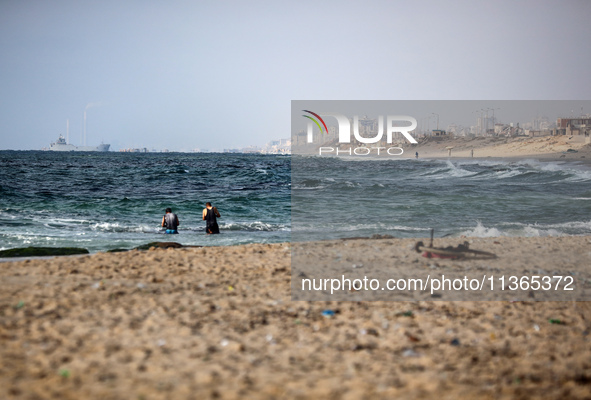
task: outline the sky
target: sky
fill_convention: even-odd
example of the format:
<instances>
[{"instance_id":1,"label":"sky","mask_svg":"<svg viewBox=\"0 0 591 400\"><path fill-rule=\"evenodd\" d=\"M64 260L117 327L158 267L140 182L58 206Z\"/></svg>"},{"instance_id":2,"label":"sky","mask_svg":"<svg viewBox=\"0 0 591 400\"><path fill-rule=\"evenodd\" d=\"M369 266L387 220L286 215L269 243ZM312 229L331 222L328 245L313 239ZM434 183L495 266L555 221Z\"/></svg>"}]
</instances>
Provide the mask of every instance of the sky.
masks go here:
<instances>
[{"instance_id":1,"label":"sky","mask_svg":"<svg viewBox=\"0 0 591 400\"><path fill-rule=\"evenodd\" d=\"M547 1L296 1L27 1L6 0L0 1L0 149L34 150L46 147L69 127L70 142L80 146L86 110L87 144L110 143L113 150L132 147L176 150L240 148L290 136L291 100L589 100L591 91L591 55L589 51L591 2L585 0Z\"/></svg>"}]
</instances>

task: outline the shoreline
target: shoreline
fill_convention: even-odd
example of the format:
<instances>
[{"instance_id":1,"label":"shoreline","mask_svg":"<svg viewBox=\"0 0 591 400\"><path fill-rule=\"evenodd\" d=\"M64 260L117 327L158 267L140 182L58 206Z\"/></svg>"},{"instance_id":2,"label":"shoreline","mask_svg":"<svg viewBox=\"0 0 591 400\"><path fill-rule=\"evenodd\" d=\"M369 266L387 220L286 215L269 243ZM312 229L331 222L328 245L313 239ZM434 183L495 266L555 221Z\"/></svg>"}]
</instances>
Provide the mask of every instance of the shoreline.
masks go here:
<instances>
[{"instance_id":1,"label":"shoreline","mask_svg":"<svg viewBox=\"0 0 591 400\"><path fill-rule=\"evenodd\" d=\"M400 237L388 234L383 235L379 234L374 234L370 236L356 236L336 238L331 238L309 241L305 241L265 242L256 242L239 244L235 243L214 245L184 245L178 242L151 242L138 247L145 247L149 244L165 244L172 243L171 249L176 248L182 248L186 249L195 248L211 249L212 248L228 248L252 245L282 245L287 246L298 243L319 243L339 241L360 240L375 240L386 239L403 240L428 241L428 238L419 236L413 237ZM101 250L84 254L70 254L56 255L34 256L0 257L0 264L14 262L19 262L29 260L50 260L56 258L69 258L73 259L80 258L89 257L101 254L116 254L127 253L135 251L144 252L163 249L154 247L146 248L137 248L119 249L115 252L107 250ZM442 236L435 236L434 240L445 239L459 240L462 239L471 240L507 238L554 238L577 237L584 237L591 236L586 234L571 234L561 233L558 235L533 236L513 235L489 236L471 236L457 233L459 234L449 234ZM434 159L437 160L446 160L444 159ZM167 250L168 246L163 248Z\"/></svg>"},{"instance_id":2,"label":"shoreline","mask_svg":"<svg viewBox=\"0 0 591 400\"><path fill-rule=\"evenodd\" d=\"M480 160L493 159L507 159L512 160L535 159L541 161L577 161L587 165L591 165L591 142L583 136L545 136L543 137L516 137L512 138L496 137L459 138L454 137L432 138L409 148L414 156L414 152L419 152L419 158L456 159L476 159ZM451 158L448 154L451 147ZM473 150L474 157L470 156Z\"/></svg>"},{"instance_id":3,"label":"shoreline","mask_svg":"<svg viewBox=\"0 0 591 400\"><path fill-rule=\"evenodd\" d=\"M417 144L391 144L395 147L399 146L405 152L398 159L415 159L415 152L419 152L419 159L436 160L523 160L534 159L540 161L571 162L579 162L586 165L591 165L591 142L583 136L545 136L543 137L477 137L473 138L457 137L442 137L430 138L422 141ZM397 159L396 156L371 154L355 156L356 159ZM314 154L305 152L299 155L306 155L318 156L315 150ZM451 158L448 154L448 147L452 147ZM330 154L325 154L324 157L340 157ZM352 156L340 155L345 159L352 158ZM474 157L471 156L471 151L474 151ZM569 148L575 152L568 152Z\"/></svg>"}]
</instances>

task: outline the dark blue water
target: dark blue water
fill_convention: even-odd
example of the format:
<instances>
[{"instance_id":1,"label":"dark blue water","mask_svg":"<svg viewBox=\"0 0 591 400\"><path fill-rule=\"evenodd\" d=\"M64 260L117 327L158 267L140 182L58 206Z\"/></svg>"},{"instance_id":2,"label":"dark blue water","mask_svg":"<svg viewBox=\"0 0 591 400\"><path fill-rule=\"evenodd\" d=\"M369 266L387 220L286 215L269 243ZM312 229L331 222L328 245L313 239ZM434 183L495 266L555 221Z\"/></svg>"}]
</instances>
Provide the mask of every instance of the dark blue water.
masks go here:
<instances>
[{"instance_id":1,"label":"dark blue water","mask_svg":"<svg viewBox=\"0 0 591 400\"><path fill-rule=\"evenodd\" d=\"M436 236L551 236L591 234L591 170L585 166L569 163L526 161L450 160L403 160L331 157L293 157L292 162L293 200L292 205L292 234L294 240L312 240L327 237L368 236L374 234L388 234L398 237L428 237L431 228L435 229Z\"/></svg>"},{"instance_id":2,"label":"dark blue water","mask_svg":"<svg viewBox=\"0 0 591 400\"><path fill-rule=\"evenodd\" d=\"M75 246L97 251L123 247L128 248L154 241L173 240L186 245L227 245L257 242L284 242L290 240L290 157L263 155L155 153L151 154L105 153L10 152L4 150L0 155L0 249L27 246ZM208 201L218 208L223 217L218 221L222 235L204 235L205 223L202 219L202 210ZM163 235L160 225L166 207L171 207L180 219L179 235Z\"/></svg>"},{"instance_id":3,"label":"dark blue water","mask_svg":"<svg viewBox=\"0 0 591 400\"><path fill-rule=\"evenodd\" d=\"M265 243L389 234L398 237L427 237L432 227L438 236L536 236L591 235L591 169L571 163L554 163L469 160L464 161L364 159L261 155L156 153L152 154L21 152L2 151L0 157L0 249L28 246L82 246L94 252L116 248L130 248L153 241L173 240L186 245L229 245L258 242ZM205 235L201 212L208 200L221 211L220 235ZM179 235L163 235L160 223L166 207L171 207L180 219Z\"/></svg>"}]
</instances>

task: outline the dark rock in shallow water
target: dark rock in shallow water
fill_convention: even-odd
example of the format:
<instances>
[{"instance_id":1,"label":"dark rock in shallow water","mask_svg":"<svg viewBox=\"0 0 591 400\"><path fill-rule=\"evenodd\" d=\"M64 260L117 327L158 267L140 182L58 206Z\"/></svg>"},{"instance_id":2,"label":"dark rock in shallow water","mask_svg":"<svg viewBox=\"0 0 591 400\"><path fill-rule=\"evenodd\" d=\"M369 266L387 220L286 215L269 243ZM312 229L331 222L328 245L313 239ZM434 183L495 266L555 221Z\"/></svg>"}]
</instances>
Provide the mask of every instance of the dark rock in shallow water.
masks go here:
<instances>
[{"instance_id":1,"label":"dark rock in shallow water","mask_svg":"<svg viewBox=\"0 0 591 400\"><path fill-rule=\"evenodd\" d=\"M147 244L139 246L134 249L139 250L148 250L152 247L157 248L178 248L187 247L175 242L152 242Z\"/></svg>"},{"instance_id":2,"label":"dark rock in shallow water","mask_svg":"<svg viewBox=\"0 0 591 400\"><path fill-rule=\"evenodd\" d=\"M160 248L164 249L173 248L199 248L203 246L190 245L186 246L175 242L151 242L144 245L137 246L132 250L148 250L151 248ZM112 249L107 251L107 253L112 253L130 251L127 249L115 248L117 249Z\"/></svg>"},{"instance_id":3,"label":"dark rock in shallow water","mask_svg":"<svg viewBox=\"0 0 591 400\"><path fill-rule=\"evenodd\" d=\"M48 247L28 247L26 248L17 248L0 251L0 258L19 257L51 256L85 254L89 254L88 250L83 248L63 247L54 248Z\"/></svg>"},{"instance_id":4,"label":"dark rock in shallow water","mask_svg":"<svg viewBox=\"0 0 591 400\"><path fill-rule=\"evenodd\" d=\"M397 237L387 234L372 234L374 235L370 236L370 239L394 239Z\"/></svg>"}]
</instances>

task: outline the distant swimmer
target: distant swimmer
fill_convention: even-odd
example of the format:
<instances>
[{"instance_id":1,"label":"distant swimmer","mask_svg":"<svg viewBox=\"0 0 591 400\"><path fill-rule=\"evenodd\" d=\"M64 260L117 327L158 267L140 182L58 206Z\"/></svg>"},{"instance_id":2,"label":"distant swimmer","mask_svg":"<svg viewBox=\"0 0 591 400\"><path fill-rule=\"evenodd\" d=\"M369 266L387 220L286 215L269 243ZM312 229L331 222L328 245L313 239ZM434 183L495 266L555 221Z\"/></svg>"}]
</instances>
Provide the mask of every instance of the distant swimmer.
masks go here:
<instances>
[{"instance_id":1,"label":"distant swimmer","mask_svg":"<svg viewBox=\"0 0 591 400\"><path fill-rule=\"evenodd\" d=\"M216 207L212 207L211 203L207 201L206 207L203 211L203 218L206 222L206 234L219 234L219 227L217 223L217 217L222 217L221 216Z\"/></svg>"},{"instance_id":2,"label":"distant swimmer","mask_svg":"<svg viewBox=\"0 0 591 400\"><path fill-rule=\"evenodd\" d=\"M172 213L172 212L171 208L166 208L166 213L163 217L161 226L166 228L165 234L178 234L177 226L181 224L180 223L178 218L176 214Z\"/></svg>"}]
</instances>

